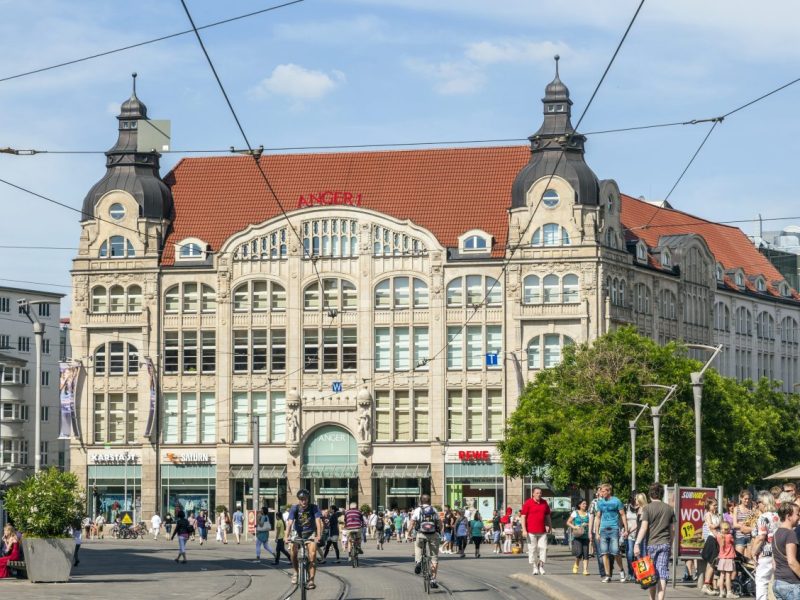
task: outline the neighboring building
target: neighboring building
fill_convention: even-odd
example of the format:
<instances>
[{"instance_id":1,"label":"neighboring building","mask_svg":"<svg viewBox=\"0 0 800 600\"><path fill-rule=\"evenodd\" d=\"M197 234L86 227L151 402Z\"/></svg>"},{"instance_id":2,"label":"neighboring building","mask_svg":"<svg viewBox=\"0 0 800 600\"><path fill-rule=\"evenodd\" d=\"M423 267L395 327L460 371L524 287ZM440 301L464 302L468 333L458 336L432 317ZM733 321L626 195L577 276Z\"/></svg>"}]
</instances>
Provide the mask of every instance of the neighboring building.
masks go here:
<instances>
[{"instance_id":1,"label":"neighboring building","mask_svg":"<svg viewBox=\"0 0 800 600\"><path fill-rule=\"evenodd\" d=\"M18 300L25 299L32 302L45 302L30 307L45 326L43 338L41 377L41 466L65 467L67 445L64 440L59 440L59 325L61 294L0 286L0 371L2 375L0 382L0 485L10 485L18 482L33 471L35 446L35 402L36 350L32 324L19 307Z\"/></svg>"},{"instance_id":2,"label":"neighboring building","mask_svg":"<svg viewBox=\"0 0 800 600\"><path fill-rule=\"evenodd\" d=\"M84 199L81 244L73 268L72 348L86 368L78 406L84 439L72 443L72 469L97 492L103 511L115 504L165 511L178 502L189 508L248 503L252 478L251 417L260 416L261 494L272 504L289 502L302 485L322 504L355 500L377 506L412 506L421 491L432 493L435 503L477 503L483 512L506 505L517 506L539 478L505 479L495 446L518 399L517 360L524 380L559 361L565 344L587 342L629 322L654 339L725 344L721 371L744 378L765 375L784 380L788 391L797 380L799 297L739 230L621 195L614 180L599 181L584 160L585 137L572 131L569 92L558 77L546 87L543 124L527 146L263 156L259 160L287 214L267 189L252 157L184 158L162 182L157 153L136 151L137 130L147 110L135 94L121 106L118 143L107 153L107 172ZM149 439L144 436L150 408L147 359L159 374L160 415Z\"/></svg>"},{"instance_id":3,"label":"neighboring building","mask_svg":"<svg viewBox=\"0 0 800 600\"><path fill-rule=\"evenodd\" d=\"M754 243L761 253L768 258L786 279L789 284L795 289L800 288L800 226L793 225L785 227L782 231L765 232L760 236L754 237Z\"/></svg>"}]
</instances>

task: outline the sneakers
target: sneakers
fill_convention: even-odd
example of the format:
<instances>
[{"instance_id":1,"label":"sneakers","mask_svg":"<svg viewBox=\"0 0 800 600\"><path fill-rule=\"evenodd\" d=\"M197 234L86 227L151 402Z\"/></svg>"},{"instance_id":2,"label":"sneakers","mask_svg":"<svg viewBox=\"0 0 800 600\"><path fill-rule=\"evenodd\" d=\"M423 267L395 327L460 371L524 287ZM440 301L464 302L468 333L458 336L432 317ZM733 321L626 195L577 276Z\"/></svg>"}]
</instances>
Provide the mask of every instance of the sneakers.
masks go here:
<instances>
[{"instance_id":1,"label":"sneakers","mask_svg":"<svg viewBox=\"0 0 800 600\"><path fill-rule=\"evenodd\" d=\"M431 589L438 589L438 587L439 587L437 582L435 579L431 579L430 584Z\"/></svg>"},{"instance_id":2,"label":"sneakers","mask_svg":"<svg viewBox=\"0 0 800 600\"><path fill-rule=\"evenodd\" d=\"M416 562L414 568L414 573L418 575L422 572L421 571L422 567L421 562Z\"/></svg>"},{"instance_id":3,"label":"sneakers","mask_svg":"<svg viewBox=\"0 0 800 600\"><path fill-rule=\"evenodd\" d=\"M625 583L626 582L626 578L624 572L620 571L619 575L619 579L621 583Z\"/></svg>"},{"instance_id":4,"label":"sneakers","mask_svg":"<svg viewBox=\"0 0 800 600\"><path fill-rule=\"evenodd\" d=\"M709 596L717 596L718 592L717 591L712 589L708 584L704 584L701 589L702 594Z\"/></svg>"},{"instance_id":5,"label":"sneakers","mask_svg":"<svg viewBox=\"0 0 800 600\"><path fill-rule=\"evenodd\" d=\"M577 575L579 571L579 568L577 564L574 564L572 568L572 573Z\"/></svg>"},{"instance_id":6,"label":"sneakers","mask_svg":"<svg viewBox=\"0 0 800 600\"><path fill-rule=\"evenodd\" d=\"M589 576L590 574L588 570L586 569L584 569L583 574L585 576Z\"/></svg>"},{"instance_id":7,"label":"sneakers","mask_svg":"<svg viewBox=\"0 0 800 600\"><path fill-rule=\"evenodd\" d=\"M739 595L732 591L731 591L727 593L727 598L740 598L740 595Z\"/></svg>"},{"instance_id":8,"label":"sneakers","mask_svg":"<svg viewBox=\"0 0 800 600\"><path fill-rule=\"evenodd\" d=\"M611 581L611 577L610 576L606 576L602 578L601 583L608 583Z\"/></svg>"},{"instance_id":9,"label":"sneakers","mask_svg":"<svg viewBox=\"0 0 800 600\"><path fill-rule=\"evenodd\" d=\"M298 577L297 573L294 573L291 578L291 582L293 585L297 584L298 578Z\"/></svg>"},{"instance_id":10,"label":"sneakers","mask_svg":"<svg viewBox=\"0 0 800 600\"><path fill-rule=\"evenodd\" d=\"M545 575L545 570L544 565L543 563L539 565L539 572L541 575Z\"/></svg>"},{"instance_id":11,"label":"sneakers","mask_svg":"<svg viewBox=\"0 0 800 600\"><path fill-rule=\"evenodd\" d=\"M532 569L532 575L539 575L539 569L538 565L534 565Z\"/></svg>"}]
</instances>

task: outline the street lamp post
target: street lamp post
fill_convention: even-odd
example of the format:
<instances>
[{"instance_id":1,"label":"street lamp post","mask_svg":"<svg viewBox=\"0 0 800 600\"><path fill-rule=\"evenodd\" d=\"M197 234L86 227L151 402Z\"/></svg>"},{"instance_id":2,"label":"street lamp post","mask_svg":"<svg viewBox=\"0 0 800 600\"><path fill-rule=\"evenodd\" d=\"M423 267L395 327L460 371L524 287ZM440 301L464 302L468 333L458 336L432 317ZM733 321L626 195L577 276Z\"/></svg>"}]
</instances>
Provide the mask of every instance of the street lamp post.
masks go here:
<instances>
[{"instance_id":1,"label":"street lamp post","mask_svg":"<svg viewBox=\"0 0 800 600\"><path fill-rule=\"evenodd\" d=\"M31 306L45 304L49 305L49 302L43 301L29 301L25 298L18 300L18 303L29 320L32 324L35 338L36 362L35 391L34 446L34 470L37 474L41 469L41 371L43 338L45 327L43 323L41 323L36 315L32 313Z\"/></svg>"},{"instance_id":2,"label":"street lamp post","mask_svg":"<svg viewBox=\"0 0 800 600\"><path fill-rule=\"evenodd\" d=\"M709 350L712 354L700 371L690 373L694 401L695 421L695 485L702 488L703 482L702 436L702 409L703 377L705 372L716 357L722 351L722 343L716 346L712 346L701 344L685 344L689 348Z\"/></svg>"},{"instance_id":3,"label":"street lamp post","mask_svg":"<svg viewBox=\"0 0 800 600\"><path fill-rule=\"evenodd\" d=\"M636 489L636 447L637 427L637 423L639 419L649 407L645 405L635 404L637 406L641 406L640 411L634 419L628 421L631 439L631 493L634 493Z\"/></svg>"},{"instance_id":4,"label":"street lamp post","mask_svg":"<svg viewBox=\"0 0 800 600\"><path fill-rule=\"evenodd\" d=\"M668 386L657 384L647 384L642 387L649 387L667 390L667 394L659 405L655 406L636 403L625 403L630 405L637 406L643 409L649 408L653 422L654 440L654 481L660 481L660 425L661 411L665 404L674 394L677 389L677 385Z\"/></svg>"}]
</instances>

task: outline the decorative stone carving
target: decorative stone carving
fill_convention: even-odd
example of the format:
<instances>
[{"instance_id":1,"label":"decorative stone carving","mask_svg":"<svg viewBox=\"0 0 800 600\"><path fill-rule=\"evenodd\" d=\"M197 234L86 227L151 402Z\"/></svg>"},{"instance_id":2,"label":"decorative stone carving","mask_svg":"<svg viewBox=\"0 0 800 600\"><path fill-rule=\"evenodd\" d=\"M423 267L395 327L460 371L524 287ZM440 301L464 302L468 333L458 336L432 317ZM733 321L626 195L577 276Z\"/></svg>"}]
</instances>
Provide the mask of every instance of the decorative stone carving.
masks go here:
<instances>
[{"instance_id":1,"label":"decorative stone carving","mask_svg":"<svg viewBox=\"0 0 800 600\"><path fill-rule=\"evenodd\" d=\"M364 456L368 456L371 452L372 432L372 408L373 400L371 395L367 388L364 388L358 392L357 403L360 408L360 412L358 418L358 434L359 436L358 445L360 453Z\"/></svg>"},{"instance_id":2,"label":"decorative stone carving","mask_svg":"<svg viewBox=\"0 0 800 600\"><path fill-rule=\"evenodd\" d=\"M286 445L289 452L294 456L299 455L301 430L300 422L301 404L301 398L296 388L293 388L287 395L287 408L286 417L287 439Z\"/></svg>"}]
</instances>

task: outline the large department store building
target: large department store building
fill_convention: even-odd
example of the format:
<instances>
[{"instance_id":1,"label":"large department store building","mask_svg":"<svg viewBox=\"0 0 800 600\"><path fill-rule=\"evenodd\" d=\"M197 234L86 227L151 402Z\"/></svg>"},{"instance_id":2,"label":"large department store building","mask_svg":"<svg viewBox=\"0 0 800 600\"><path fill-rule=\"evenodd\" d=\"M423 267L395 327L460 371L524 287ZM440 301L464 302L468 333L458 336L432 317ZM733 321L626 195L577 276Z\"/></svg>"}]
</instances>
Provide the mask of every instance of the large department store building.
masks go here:
<instances>
[{"instance_id":1,"label":"large department store building","mask_svg":"<svg viewBox=\"0 0 800 600\"><path fill-rule=\"evenodd\" d=\"M413 505L420 492L431 492L435 503L476 504L483 512L502 505L518 506L539 478L506 479L496 447L520 394L519 382L559 362L564 345L589 341L618 326L633 324L654 339L725 345L717 367L739 378L773 377L790 392L798 377L800 297L739 230L621 194L614 180L599 180L584 160L585 137L572 130L569 91L558 77L545 88L543 123L526 146L262 156L259 160L286 213L268 190L252 156L185 158L161 180L158 153L137 151L137 133L147 107L134 95L121 106L118 143L107 153L107 173L86 195L80 248L73 267L72 347L85 369L77 397L83 439L71 442L71 467L95 494L95 510L107 511L114 501L146 513L180 504L188 508L247 505L252 495L251 418L259 415L261 494L272 504L290 502L303 486L323 505L351 500L383 507ZM151 402L148 360L157 379L156 402Z\"/></svg>"}]
</instances>

